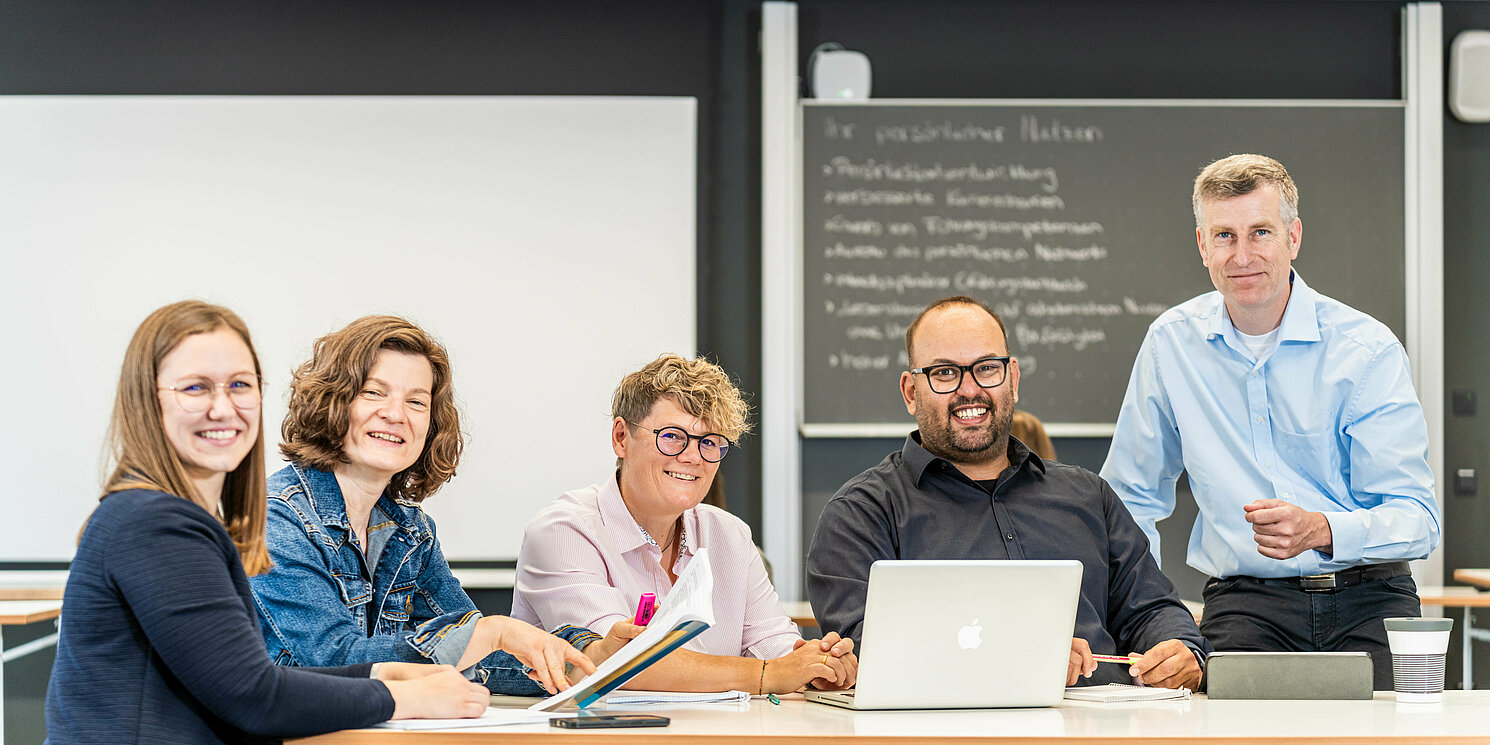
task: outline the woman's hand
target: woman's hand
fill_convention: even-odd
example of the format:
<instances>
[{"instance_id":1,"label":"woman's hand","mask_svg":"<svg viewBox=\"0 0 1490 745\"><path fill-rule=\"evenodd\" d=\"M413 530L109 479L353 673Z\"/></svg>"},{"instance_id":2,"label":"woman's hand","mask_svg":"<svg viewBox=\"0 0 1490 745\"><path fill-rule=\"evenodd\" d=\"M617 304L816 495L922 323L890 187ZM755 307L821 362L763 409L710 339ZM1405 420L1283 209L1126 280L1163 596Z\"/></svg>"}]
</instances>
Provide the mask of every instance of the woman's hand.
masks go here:
<instances>
[{"instance_id":1,"label":"woman's hand","mask_svg":"<svg viewBox=\"0 0 1490 745\"><path fill-rule=\"evenodd\" d=\"M597 666L616 653L627 643L646 630L646 626L639 626L627 621L616 621L602 639L593 642L584 648L584 654Z\"/></svg>"},{"instance_id":2,"label":"woman's hand","mask_svg":"<svg viewBox=\"0 0 1490 745\"><path fill-rule=\"evenodd\" d=\"M565 672L566 663L571 664L586 674L594 672L595 667L589 658L564 640L529 624L506 616L488 616L477 621L491 637L493 647L507 652L534 670L528 675L551 694L567 689L570 684Z\"/></svg>"},{"instance_id":3,"label":"woman's hand","mask_svg":"<svg viewBox=\"0 0 1490 745\"><path fill-rule=\"evenodd\" d=\"M809 681L813 687L821 690L846 689L855 686L857 675L857 656L852 652L854 644L852 639L840 638L836 632L831 632L823 638L816 641L818 651L827 653L830 658L838 658L843 667L843 673L836 682L821 678ZM806 640L798 640L794 645L794 650L813 643Z\"/></svg>"},{"instance_id":4,"label":"woman's hand","mask_svg":"<svg viewBox=\"0 0 1490 745\"><path fill-rule=\"evenodd\" d=\"M384 681L399 681L414 680L438 673L447 668L455 669L448 665L400 662L382 662L377 665L376 679Z\"/></svg>"},{"instance_id":5,"label":"woman's hand","mask_svg":"<svg viewBox=\"0 0 1490 745\"><path fill-rule=\"evenodd\" d=\"M479 716L485 712L490 700L490 692L484 687L467 680L451 666L407 663L383 663L379 669L378 678L383 681L394 699L395 707L392 719L429 718L467 718Z\"/></svg>"},{"instance_id":6,"label":"woman's hand","mask_svg":"<svg viewBox=\"0 0 1490 745\"><path fill-rule=\"evenodd\" d=\"M822 681L825 687L841 687L841 682L856 676L857 664L856 658L850 660L852 667L851 673L844 658L835 656L829 651L823 651L821 642L829 642L830 651L840 641L836 633L830 633L822 640L798 644L792 652L767 662L764 673L764 692L783 693L795 692L816 681ZM851 651L852 643L850 639L848 647Z\"/></svg>"}]
</instances>

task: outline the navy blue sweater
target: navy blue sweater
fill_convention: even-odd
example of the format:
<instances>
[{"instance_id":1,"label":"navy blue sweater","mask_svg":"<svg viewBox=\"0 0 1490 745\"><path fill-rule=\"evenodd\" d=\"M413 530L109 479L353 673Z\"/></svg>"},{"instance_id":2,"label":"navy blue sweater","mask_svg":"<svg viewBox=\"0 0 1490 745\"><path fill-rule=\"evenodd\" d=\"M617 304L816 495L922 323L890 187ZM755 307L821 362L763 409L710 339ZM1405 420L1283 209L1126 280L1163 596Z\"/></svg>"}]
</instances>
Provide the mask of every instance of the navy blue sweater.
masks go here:
<instances>
[{"instance_id":1,"label":"navy blue sweater","mask_svg":"<svg viewBox=\"0 0 1490 745\"><path fill-rule=\"evenodd\" d=\"M222 524L190 500L155 491L131 490L108 496L92 514L71 566L64 599L56 658L47 693L46 722L50 743L234 743L312 734L372 724L392 717L394 702L384 683L368 679L370 663L341 668L278 668L268 659L239 554Z\"/></svg>"}]
</instances>

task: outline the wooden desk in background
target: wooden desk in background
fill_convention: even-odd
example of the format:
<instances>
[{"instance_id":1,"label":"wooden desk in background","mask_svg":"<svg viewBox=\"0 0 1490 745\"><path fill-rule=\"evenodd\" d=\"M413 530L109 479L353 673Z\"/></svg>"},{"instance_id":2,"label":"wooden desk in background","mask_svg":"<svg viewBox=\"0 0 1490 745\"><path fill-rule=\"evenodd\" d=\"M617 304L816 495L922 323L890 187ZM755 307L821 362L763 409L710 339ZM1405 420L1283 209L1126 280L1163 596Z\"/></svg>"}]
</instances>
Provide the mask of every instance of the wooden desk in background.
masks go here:
<instances>
[{"instance_id":1,"label":"wooden desk in background","mask_svg":"<svg viewBox=\"0 0 1490 745\"><path fill-rule=\"evenodd\" d=\"M1463 690L1473 690L1473 641L1490 641L1490 629L1475 627L1473 612L1474 608L1490 608L1490 592L1484 592L1471 587L1441 587L1425 586L1418 588L1421 605L1426 606L1436 606L1446 608L1462 608L1461 629L1462 663L1461 685ZM1459 570L1455 572L1455 580L1464 581L1459 574L1466 570Z\"/></svg>"},{"instance_id":2,"label":"wooden desk in background","mask_svg":"<svg viewBox=\"0 0 1490 745\"><path fill-rule=\"evenodd\" d=\"M0 570L0 601L17 600L58 600L62 599L68 573L66 570Z\"/></svg>"},{"instance_id":3,"label":"wooden desk in background","mask_svg":"<svg viewBox=\"0 0 1490 745\"><path fill-rule=\"evenodd\" d=\"M906 745L919 742L965 745L1137 745L1141 743L1205 743L1291 745L1490 743L1490 691L1471 692L1447 691L1441 704L1397 704L1391 692L1379 692L1369 701L1209 701L1201 694L1186 702L1103 704L1067 701L1056 707L1036 709L855 712L803 701L800 695L787 696L778 707L756 697L747 704L705 704L645 707L645 712L671 717L670 727L573 731L537 725L502 728L412 732L374 729L345 731L291 742L303 745L378 745L414 743L441 745L494 745L579 743L637 745L675 739L691 745L774 745L823 742L826 737L848 745ZM597 713L620 713L599 705L590 708ZM907 685L931 685L935 683L907 678ZM630 706L627 713L644 711Z\"/></svg>"},{"instance_id":4,"label":"wooden desk in background","mask_svg":"<svg viewBox=\"0 0 1490 745\"><path fill-rule=\"evenodd\" d=\"M796 601L792 602L784 602L783 607L791 621L801 627L819 628L813 609L809 601ZM1198 625L1200 620L1204 604L1196 601L1182 600Z\"/></svg>"},{"instance_id":5,"label":"wooden desk in background","mask_svg":"<svg viewBox=\"0 0 1490 745\"><path fill-rule=\"evenodd\" d=\"M1490 589L1490 569L1480 568L1464 568L1455 570L1453 576L1453 580L1485 589Z\"/></svg>"},{"instance_id":6,"label":"wooden desk in background","mask_svg":"<svg viewBox=\"0 0 1490 745\"><path fill-rule=\"evenodd\" d=\"M24 625L54 619L60 615L62 604L59 600L0 600L0 649L3 649L3 630L4 626ZM54 633L5 651L0 656L0 745L4 744L4 732L3 728L4 716L4 663L50 646L56 643L57 635Z\"/></svg>"}]
</instances>

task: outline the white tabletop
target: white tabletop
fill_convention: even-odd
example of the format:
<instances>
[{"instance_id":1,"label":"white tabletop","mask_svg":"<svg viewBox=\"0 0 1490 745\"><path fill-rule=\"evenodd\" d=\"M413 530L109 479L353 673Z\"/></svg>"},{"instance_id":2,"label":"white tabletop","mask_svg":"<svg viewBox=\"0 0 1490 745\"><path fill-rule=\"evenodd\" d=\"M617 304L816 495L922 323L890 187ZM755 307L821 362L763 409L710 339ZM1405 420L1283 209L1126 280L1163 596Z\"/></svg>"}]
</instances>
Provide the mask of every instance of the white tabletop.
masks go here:
<instances>
[{"instance_id":1,"label":"white tabletop","mask_svg":"<svg viewBox=\"0 0 1490 745\"><path fill-rule=\"evenodd\" d=\"M625 711L661 714L673 719L667 728L593 730L576 732L535 725L420 733L420 742L467 743L504 743L584 737L587 744L643 738L682 738L691 743L760 743L813 742L825 737L845 737L858 743L917 742L950 739L960 743L1006 743L1059 738L1088 745L1169 740L1189 742L1223 738L1229 745L1241 743L1362 742L1377 743L1442 741L1443 737L1490 744L1490 691L1448 691L1441 704L1397 704L1391 692L1380 692L1370 701L1210 701L1199 695L1190 701L1113 704L1070 702L1044 709L855 712L803 701L799 695L789 696L778 707L758 698L746 704L632 707ZM355 730L296 741L311 744L410 742L402 733L383 730ZM615 713L619 710L596 706L596 713Z\"/></svg>"},{"instance_id":2,"label":"white tabletop","mask_svg":"<svg viewBox=\"0 0 1490 745\"><path fill-rule=\"evenodd\" d=\"M56 618L60 613L62 606L62 600L9 600L0 602L0 625L22 625L52 618Z\"/></svg>"}]
</instances>

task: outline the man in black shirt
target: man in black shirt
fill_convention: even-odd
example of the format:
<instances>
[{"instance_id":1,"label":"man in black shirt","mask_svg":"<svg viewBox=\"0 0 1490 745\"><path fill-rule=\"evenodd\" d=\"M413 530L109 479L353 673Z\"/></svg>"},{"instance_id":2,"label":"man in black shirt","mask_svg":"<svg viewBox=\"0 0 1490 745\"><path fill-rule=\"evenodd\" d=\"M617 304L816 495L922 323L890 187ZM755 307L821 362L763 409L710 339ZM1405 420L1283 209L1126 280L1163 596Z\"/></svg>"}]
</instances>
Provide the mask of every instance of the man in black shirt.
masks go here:
<instances>
[{"instance_id":1,"label":"man in black shirt","mask_svg":"<svg viewBox=\"0 0 1490 745\"><path fill-rule=\"evenodd\" d=\"M1108 484L1087 470L1040 459L1008 433L1020 382L1017 360L1009 356L1002 320L982 302L961 295L932 303L911 325L906 334L907 354L914 368L901 374L901 389L908 412L916 417L919 430L909 435L903 449L846 483L825 507L807 557L808 593L821 627L860 641L870 565L877 559L1078 559L1084 568L1067 684L1141 681L1154 686L1197 688L1208 644L1149 553L1147 540ZM1092 652L1110 654L1142 653L1131 667L1095 664Z\"/></svg>"}]
</instances>

